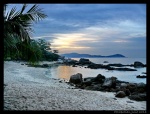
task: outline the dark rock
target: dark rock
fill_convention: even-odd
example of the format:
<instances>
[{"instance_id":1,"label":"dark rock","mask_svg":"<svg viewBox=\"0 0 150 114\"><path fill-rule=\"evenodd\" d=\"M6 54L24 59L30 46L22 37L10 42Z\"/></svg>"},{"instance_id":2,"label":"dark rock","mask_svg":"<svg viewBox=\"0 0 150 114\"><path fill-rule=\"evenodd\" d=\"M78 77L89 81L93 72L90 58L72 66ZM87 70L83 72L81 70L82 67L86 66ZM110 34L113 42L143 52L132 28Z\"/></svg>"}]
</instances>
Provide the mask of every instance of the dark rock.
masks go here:
<instances>
[{"instance_id":1,"label":"dark rock","mask_svg":"<svg viewBox=\"0 0 150 114\"><path fill-rule=\"evenodd\" d=\"M102 89L100 84L95 84L97 85L93 85L85 87L86 90L90 90L97 91L104 90Z\"/></svg>"},{"instance_id":2,"label":"dark rock","mask_svg":"<svg viewBox=\"0 0 150 114\"><path fill-rule=\"evenodd\" d=\"M90 86L92 83L91 79L87 79L86 81L83 81L83 84L87 85L85 86Z\"/></svg>"},{"instance_id":3,"label":"dark rock","mask_svg":"<svg viewBox=\"0 0 150 114\"><path fill-rule=\"evenodd\" d=\"M126 68L115 68L115 70L124 71L138 71L136 69Z\"/></svg>"},{"instance_id":4,"label":"dark rock","mask_svg":"<svg viewBox=\"0 0 150 114\"><path fill-rule=\"evenodd\" d=\"M90 64L92 62L88 59L81 58L79 61L80 64L85 65L86 64Z\"/></svg>"},{"instance_id":5,"label":"dark rock","mask_svg":"<svg viewBox=\"0 0 150 114\"><path fill-rule=\"evenodd\" d=\"M49 65L47 64L43 64L43 67L49 67Z\"/></svg>"},{"instance_id":6,"label":"dark rock","mask_svg":"<svg viewBox=\"0 0 150 114\"><path fill-rule=\"evenodd\" d=\"M132 95L131 94L130 90L125 88L126 87L120 87L119 91L125 91L123 92L127 95L126 96ZM117 91L118 93L118 90Z\"/></svg>"},{"instance_id":7,"label":"dark rock","mask_svg":"<svg viewBox=\"0 0 150 114\"><path fill-rule=\"evenodd\" d=\"M144 94L138 94L129 96L129 99L139 101L146 101L146 93L142 93Z\"/></svg>"},{"instance_id":8,"label":"dark rock","mask_svg":"<svg viewBox=\"0 0 150 114\"><path fill-rule=\"evenodd\" d=\"M102 68L103 65L99 64L92 63L88 65L87 68L95 69Z\"/></svg>"},{"instance_id":9,"label":"dark rock","mask_svg":"<svg viewBox=\"0 0 150 114\"><path fill-rule=\"evenodd\" d=\"M81 84L83 80L82 79L82 74L81 73L77 73L77 74L71 76L69 82L72 83L77 84Z\"/></svg>"},{"instance_id":10,"label":"dark rock","mask_svg":"<svg viewBox=\"0 0 150 114\"><path fill-rule=\"evenodd\" d=\"M134 63L134 67L144 67L144 64L138 61L135 61Z\"/></svg>"},{"instance_id":11,"label":"dark rock","mask_svg":"<svg viewBox=\"0 0 150 114\"><path fill-rule=\"evenodd\" d=\"M109 68L106 69L110 70L115 70L115 68L109 67Z\"/></svg>"},{"instance_id":12,"label":"dark rock","mask_svg":"<svg viewBox=\"0 0 150 114\"><path fill-rule=\"evenodd\" d=\"M104 87L115 88L116 86L116 79L118 78L111 76L113 77L107 78L106 78L102 86Z\"/></svg>"},{"instance_id":13,"label":"dark rock","mask_svg":"<svg viewBox=\"0 0 150 114\"><path fill-rule=\"evenodd\" d=\"M126 95L124 91L120 91L116 93L115 97L122 98L124 98Z\"/></svg>"},{"instance_id":14,"label":"dark rock","mask_svg":"<svg viewBox=\"0 0 150 114\"><path fill-rule=\"evenodd\" d=\"M108 63L108 61L104 61L103 63Z\"/></svg>"},{"instance_id":15,"label":"dark rock","mask_svg":"<svg viewBox=\"0 0 150 114\"><path fill-rule=\"evenodd\" d=\"M107 64L110 66L120 67L125 66L119 63L115 63L117 64Z\"/></svg>"},{"instance_id":16,"label":"dark rock","mask_svg":"<svg viewBox=\"0 0 150 114\"><path fill-rule=\"evenodd\" d=\"M88 86L84 88L87 90L95 90L93 86Z\"/></svg>"},{"instance_id":17,"label":"dark rock","mask_svg":"<svg viewBox=\"0 0 150 114\"><path fill-rule=\"evenodd\" d=\"M65 61L64 59L64 63L68 65L78 65L79 64L77 60L70 59L66 59Z\"/></svg>"},{"instance_id":18,"label":"dark rock","mask_svg":"<svg viewBox=\"0 0 150 114\"><path fill-rule=\"evenodd\" d=\"M137 90L136 91L140 93L142 93L146 92L146 84L142 83L138 83L137 86Z\"/></svg>"},{"instance_id":19,"label":"dark rock","mask_svg":"<svg viewBox=\"0 0 150 114\"><path fill-rule=\"evenodd\" d=\"M132 83L129 83L126 88L127 89L129 89L131 93L136 91L137 87L136 88L136 84Z\"/></svg>"},{"instance_id":20,"label":"dark rock","mask_svg":"<svg viewBox=\"0 0 150 114\"><path fill-rule=\"evenodd\" d=\"M112 88L111 87L109 91L112 92L116 92L116 89Z\"/></svg>"},{"instance_id":21,"label":"dark rock","mask_svg":"<svg viewBox=\"0 0 150 114\"><path fill-rule=\"evenodd\" d=\"M92 80L91 81L95 80L95 77L87 77L83 79L84 81L88 80Z\"/></svg>"},{"instance_id":22,"label":"dark rock","mask_svg":"<svg viewBox=\"0 0 150 114\"><path fill-rule=\"evenodd\" d=\"M142 75L144 76L139 75L135 77L138 78L146 78L147 76Z\"/></svg>"},{"instance_id":23,"label":"dark rock","mask_svg":"<svg viewBox=\"0 0 150 114\"><path fill-rule=\"evenodd\" d=\"M146 87L146 83L145 85L142 81L141 83L137 83L137 88L145 88Z\"/></svg>"},{"instance_id":24,"label":"dark rock","mask_svg":"<svg viewBox=\"0 0 150 114\"><path fill-rule=\"evenodd\" d=\"M128 96L132 94L131 93L129 89L125 89L125 93L127 97Z\"/></svg>"},{"instance_id":25,"label":"dark rock","mask_svg":"<svg viewBox=\"0 0 150 114\"><path fill-rule=\"evenodd\" d=\"M95 78L94 82L95 81L96 82L103 83L105 79L105 76L104 76L100 74L98 74Z\"/></svg>"},{"instance_id":26,"label":"dark rock","mask_svg":"<svg viewBox=\"0 0 150 114\"><path fill-rule=\"evenodd\" d=\"M72 67L78 67L76 65L72 65Z\"/></svg>"}]
</instances>

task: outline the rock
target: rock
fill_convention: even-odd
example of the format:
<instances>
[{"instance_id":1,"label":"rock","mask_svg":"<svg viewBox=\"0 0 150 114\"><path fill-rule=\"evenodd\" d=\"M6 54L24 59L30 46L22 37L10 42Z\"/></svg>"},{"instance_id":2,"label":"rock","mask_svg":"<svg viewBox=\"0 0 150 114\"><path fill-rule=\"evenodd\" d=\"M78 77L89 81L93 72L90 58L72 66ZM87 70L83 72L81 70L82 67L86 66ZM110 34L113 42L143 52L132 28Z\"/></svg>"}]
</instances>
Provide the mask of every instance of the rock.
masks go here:
<instances>
[{"instance_id":1,"label":"rock","mask_svg":"<svg viewBox=\"0 0 150 114\"><path fill-rule=\"evenodd\" d=\"M116 93L115 97L122 98L124 98L126 95L124 91L120 91Z\"/></svg>"},{"instance_id":2,"label":"rock","mask_svg":"<svg viewBox=\"0 0 150 114\"><path fill-rule=\"evenodd\" d=\"M99 64L92 63L88 65L87 68L96 69L103 67L101 66L103 65Z\"/></svg>"},{"instance_id":3,"label":"rock","mask_svg":"<svg viewBox=\"0 0 150 114\"><path fill-rule=\"evenodd\" d=\"M72 67L78 67L76 65L72 65Z\"/></svg>"},{"instance_id":4,"label":"rock","mask_svg":"<svg viewBox=\"0 0 150 114\"><path fill-rule=\"evenodd\" d=\"M127 83L121 83L120 87L122 88L126 88L127 87Z\"/></svg>"},{"instance_id":5,"label":"rock","mask_svg":"<svg viewBox=\"0 0 150 114\"><path fill-rule=\"evenodd\" d=\"M43 64L43 67L49 67L49 65L47 64Z\"/></svg>"},{"instance_id":6,"label":"rock","mask_svg":"<svg viewBox=\"0 0 150 114\"><path fill-rule=\"evenodd\" d=\"M109 66L122 67L123 65L119 63L114 63L116 64L108 64Z\"/></svg>"},{"instance_id":7,"label":"rock","mask_svg":"<svg viewBox=\"0 0 150 114\"><path fill-rule=\"evenodd\" d=\"M95 78L94 82L95 81L96 82L103 83L105 79L105 76L104 76L100 74L98 74Z\"/></svg>"},{"instance_id":8,"label":"rock","mask_svg":"<svg viewBox=\"0 0 150 114\"><path fill-rule=\"evenodd\" d=\"M116 86L116 79L118 78L111 76L113 77L107 78L106 78L102 86L104 87L115 88Z\"/></svg>"},{"instance_id":9,"label":"rock","mask_svg":"<svg viewBox=\"0 0 150 114\"><path fill-rule=\"evenodd\" d=\"M129 96L129 99L139 101L146 101L146 93L142 93L144 94L138 94Z\"/></svg>"},{"instance_id":10,"label":"rock","mask_svg":"<svg viewBox=\"0 0 150 114\"><path fill-rule=\"evenodd\" d=\"M137 90L136 91L140 93L142 93L146 92L146 84L142 83L138 83L137 86Z\"/></svg>"},{"instance_id":11,"label":"rock","mask_svg":"<svg viewBox=\"0 0 150 114\"><path fill-rule=\"evenodd\" d=\"M138 61L135 61L134 63L134 67L144 67L144 64Z\"/></svg>"},{"instance_id":12,"label":"rock","mask_svg":"<svg viewBox=\"0 0 150 114\"><path fill-rule=\"evenodd\" d=\"M142 81L141 83L137 83L137 88L145 88L146 87L146 83L145 85Z\"/></svg>"},{"instance_id":13,"label":"rock","mask_svg":"<svg viewBox=\"0 0 150 114\"><path fill-rule=\"evenodd\" d=\"M137 87L136 84L132 83L129 83L126 88L127 89L129 89L131 93L136 91Z\"/></svg>"},{"instance_id":14,"label":"rock","mask_svg":"<svg viewBox=\"0 0 150 114\"><path fill-rule=\"evenodd\" d=\"M87 90L99 91L102 90L101 85L99 84L95 85L91 85L84 88Z\"/></svg>"},{"instance_id":15,"label":"rock","mask_svg":"<svg viewBox=\"0 0 150 114\"><path fill-rule=\"evenodd\" d=\"M124 71L138 71L136 69L126 68L115 68L115 70Z\"/></svg>"},{"instance_id":16,"label":"rock","mask_svg":"<svg viewBox=\"0 0 150 114\"><path fill-rule=\"evenodd\" d=\"M115 70L115 68L109 67L106 69L111 70Z\"/></svg>"},{"instance_id":17,"label":"rock","mask_svg":"<svg viewBox=\"0 0 150 114\"><path fill-rule=\"evenodd\" d=\"M135 77L138 78L146 78L148 76L141 75L143 76L139 75Z\"/></svg>"},{"instance_id":18,"label":"rock","mask_svg":"<svg viewBox=\"0 0 150 114\"><path fill-rule=\"evenodd\" d=\"M81 73L77 73L77 74L71 76L69 82L72 83L77 84L81 84L83 82L82 78L82 74Z\"/></svg>"},{"instance_id":19,"label":"rock","mask_svg":"<svg viewBox=\"0 0 150 114\"><path fill-rule=\"evenodd\" d=\"M83 81L83 84L87 85L85 86L90 86L92 83L91 79L87 79L86 81Z\"/></svg>"},{"instance_id":20,"label":"rock","mask_svg":"<svg viewBox=\"0 0 150 114\"><path fill-rule=\"evenodd\" d=\"M90 64L92 62L88 59L81 58L79 61L80 64L85 65L86 64Z\"/></svg>"},{"instance_id":21,"label":"rock","mask_svg":"<svg viewBox=\"0 0 150 114\"><path fill-rule=\"evenodd\" d=\"M131 93L129 89L125 89L125 93L127 97L128 96L132 94Z\"/></svg>"},{"instance_id":22,"label":"rock","mask_svg":"<svg viewBox=\"0 0 150 114\"><path fill-rule=\"evenodd\" d=\"M103 63L110 63L108 61L104 61Z\"/></svg>"}]
</instances>

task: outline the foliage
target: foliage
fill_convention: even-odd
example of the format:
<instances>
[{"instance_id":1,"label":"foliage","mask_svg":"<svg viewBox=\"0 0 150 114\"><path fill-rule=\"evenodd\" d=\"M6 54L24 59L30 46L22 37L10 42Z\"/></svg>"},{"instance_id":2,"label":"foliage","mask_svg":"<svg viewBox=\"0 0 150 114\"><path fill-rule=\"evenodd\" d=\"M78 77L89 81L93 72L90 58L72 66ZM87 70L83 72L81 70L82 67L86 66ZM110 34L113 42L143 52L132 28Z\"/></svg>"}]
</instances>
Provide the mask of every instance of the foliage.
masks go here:
<instances>
[{"instance_id":1,"label":"foliage","mask_svg":"<svg viewBox=\"0 0 150 114\"><path fill-rule=\"evenodd\" d=\"M31 7L28 11L24 13L24 12L27 7L27 5L25 4L23 4L22 8L20 11L16 11L16 7L14 7L9 11L6 12L7 6L8 5L4 5L4 58L11 57L12 59L17 58L19 58L24 59L29 61L34 62L38 61L41 56L41 52L40 51L37 47L38 45L34 41L30 41L30 35L33 31L32 27L33 23L34 22L38 22L38 21L47 17L40 8L36 4Z\"/></svg>"},{"instance_id":2,"label":"foliage","mask_svg":"<svg viewBox=\"0 0 150 114\"><path fill-rule=\"evenodd\" d=\"M35 40L30 38L30 35L33 31L32 27L33 23L34 22L38 22L38 21L47 17L42 11L36 4L31 7L27 12L24 12L27 7L27 5L25 4L23 4L22 8L20 11L16 11L16 7L13 7L10 11L6 12L7 6L6 4L4 7L4 59L8 58L8 57L14 60L23 60L28 61L33 64L35 64L42 60L53 61L55 61L59 58L58 51L54 49L53 54L50 47L51 45L50 43L43 39Z\"/></svg>"},{"instance_id":3,"label":"foliage","mask_svg":"<svg viewBox=\"0 0 150 114\"><path fill-rule=\"evenodd\" d=\"M50 47L51 46L50 42L49 42L44 39L38 39L38 43L40 47L40 48L42 51L42 60L53 61L57 61L59 57L59 55L53 52L52 51ZM57 50L57 52L58 52L58 51Z\"/></svg>"}]
</instances>

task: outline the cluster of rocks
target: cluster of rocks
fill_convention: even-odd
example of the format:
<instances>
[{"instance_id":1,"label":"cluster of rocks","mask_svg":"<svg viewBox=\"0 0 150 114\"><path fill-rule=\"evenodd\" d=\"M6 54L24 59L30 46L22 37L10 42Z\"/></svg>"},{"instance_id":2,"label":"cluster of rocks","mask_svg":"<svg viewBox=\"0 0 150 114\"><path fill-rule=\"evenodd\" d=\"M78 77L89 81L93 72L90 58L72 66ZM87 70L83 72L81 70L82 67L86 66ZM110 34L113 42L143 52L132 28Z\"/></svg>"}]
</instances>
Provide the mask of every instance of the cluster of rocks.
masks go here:
<instances>
[{"instance_id":1,"label":"cluster of rocks","mask_svg":"<svg viewBox=\"0 0 150 114\"><path fill-rule=\"evenodd\" d=\"M134 64L128 65L124 65L119 63L111 64L104 65L102 64L97 64L90 61L89 59L81 58L79 61L71 59L70 58L67 62L67 60L60 64L71 65L74 67L81 66L83 67L84 65L85 68L98 69L100 68L109 70L113 70L126 71L137 71L136 69L130 68L126 68L123 66L128 66L136 68L142 67L146 67L146 64L144 64L138 61L135 61ZM27 67L37 67L46 68L52 66L48 64L41 64L43 65L35 64L36 65L32 64L25 64L29 66ZM139 78L138 76L137 78Z\"/></svg>"},{"instance_id":2,"label":"cluster of rocks","mask_svg":"<svg viewBox=\"0 0 150 114\"><path fill-rule=\"evenodd\" d=\"M117 78L113 76L108 78L107 78L104 76L100 74L99 73L96 77L92 77L82 78L82 74L81 73L77 73L77 74L71 76L69 82L69 84L75 86L77 88L89 90L98 91L99 91L116 92L115 97L122 98L126 97L126 96L130 98L128 99L139 101L146 101L146 84L142 83L131 83L123 81L121 81L117 80Z\"/></svg>"},{"instance_id":3,"label":"cluster of rocks","mask_svg":"<svg viewBox=\"0 0 150 114\"><path fill-rule=\"evenodd\" d=\"M68 62L63 63L67 65L72 65L73 67L77 67L77 65L80 66L87 66L84 68L88 68L95 69L101 68L109 70L113 70L126 71L138 71L135 69L130 68L126 68L123 66L128 66L136 68L142 67L146 67L146 64L144 64L138 61L135 61L134 64L128 65L124 65L119 63L113 64L109 64L105 65L101 64L97 64L90 61L89 59L81 58L79 61L75 60L71 60ZM117 67L123 67L121 68L115 68Z\"/></svg>"},{"instance_id":4,"label":"cluster of rocks","mask_svg":"<svg viewBox=\"0 0 150 114\"><path fill-rule=\"evenodd\" d=\"M27 65L29 67L36 67L43 68L47 68L52 66L52 64L20 64L23 65ZM55 65L57 65L56 63ZM53 65L54 65L54 64L53 63Z\"/></svg>"},{"instance_id":5,"label":"cluster of rocks","mask_svg":"<svg viewBox=\"0 0 150 114\"><path fill-rule=\"evenodd\" d=\"M142 75L139 75L135 77L139 78L146 78L148 76Z\"/></svg>"}]
</instances>

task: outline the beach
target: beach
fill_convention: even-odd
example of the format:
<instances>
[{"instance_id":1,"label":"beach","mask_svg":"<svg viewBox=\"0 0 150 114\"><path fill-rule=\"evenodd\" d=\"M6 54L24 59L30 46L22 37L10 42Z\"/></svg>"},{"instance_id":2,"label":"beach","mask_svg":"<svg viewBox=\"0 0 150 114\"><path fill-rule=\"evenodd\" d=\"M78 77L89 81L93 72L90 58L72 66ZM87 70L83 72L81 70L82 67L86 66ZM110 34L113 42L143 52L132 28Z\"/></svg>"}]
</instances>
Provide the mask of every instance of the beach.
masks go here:
<instances>
[{"instance_id":1,"label":"beach","mask_svg":"<svg viewBox=\"0 0 150 114\"><path fill-rule=\"evenodd\" d=\"M76 89L75 87L68 84L65 80L46 77L45 73L47 70L47 68L32 67L28 67L24 62L8 61L4 61L4 110L88 110L96 110L100 111L105 110L109 110L113 111L122 110L126 111L133 110L135 111L140 110L145 111L146 109L146 101L137 101L131 100L127 97L123 98L116 98L114 92L109 92L93 91L80 89Z\"/></svg>"}]
</instances>

